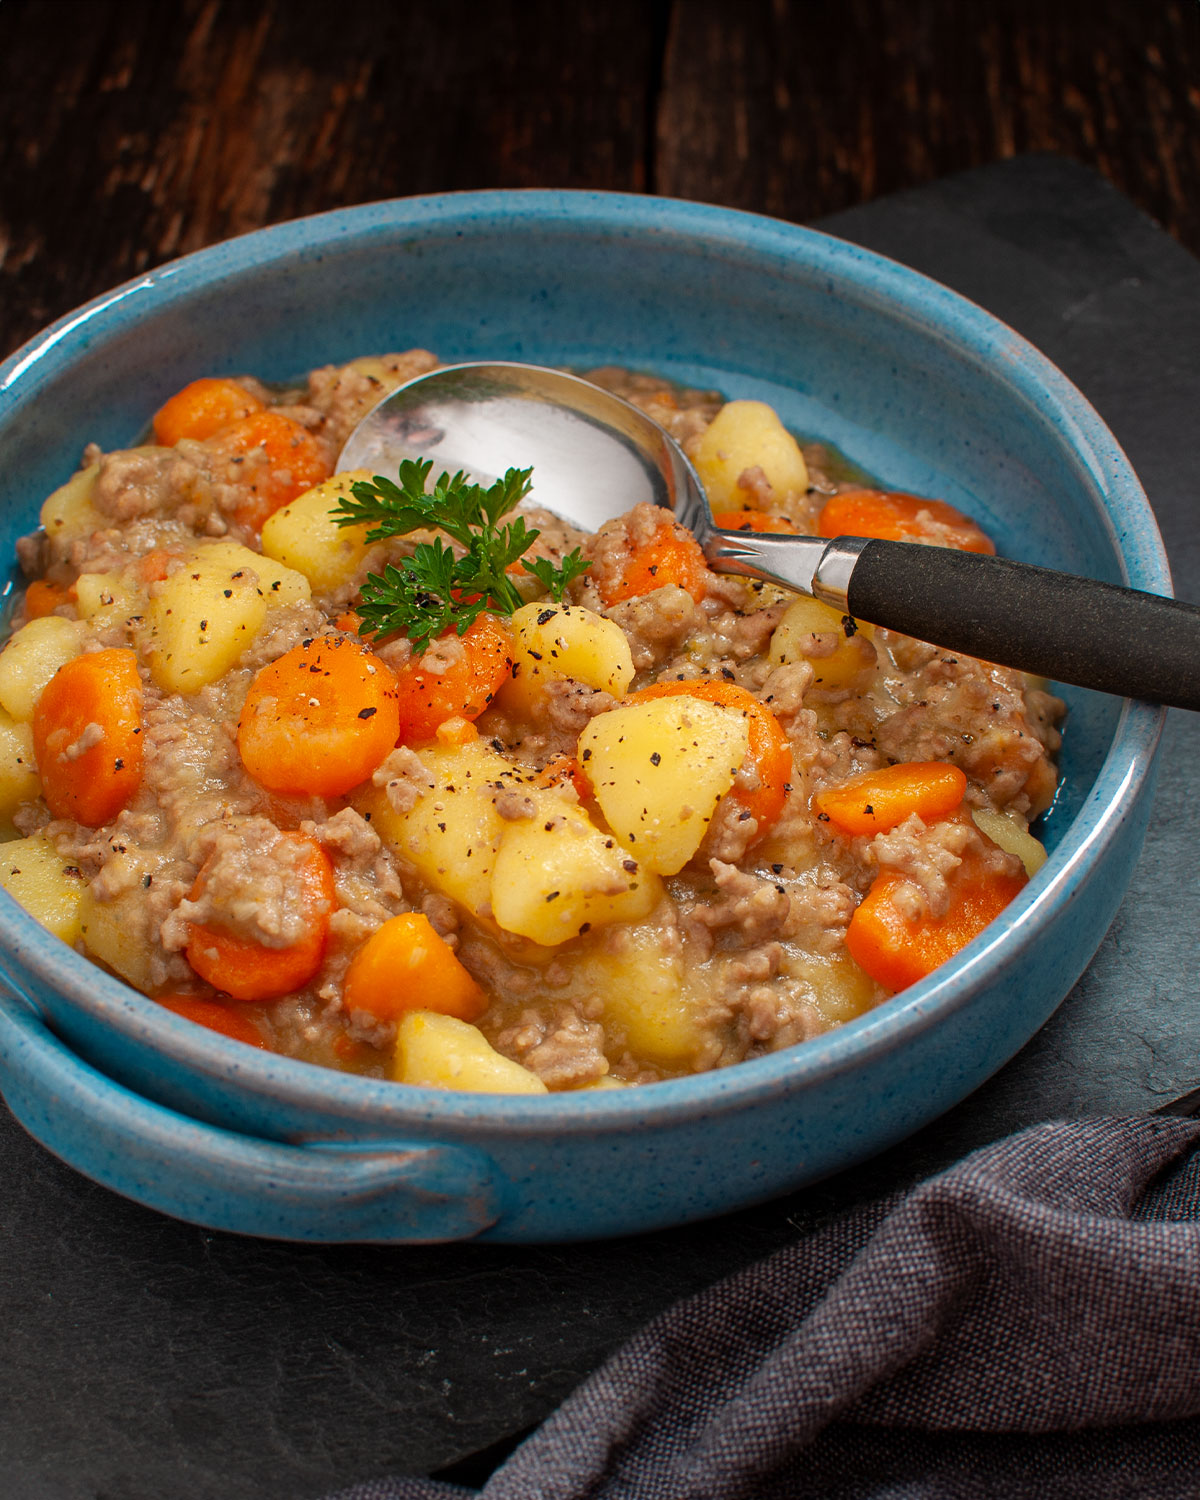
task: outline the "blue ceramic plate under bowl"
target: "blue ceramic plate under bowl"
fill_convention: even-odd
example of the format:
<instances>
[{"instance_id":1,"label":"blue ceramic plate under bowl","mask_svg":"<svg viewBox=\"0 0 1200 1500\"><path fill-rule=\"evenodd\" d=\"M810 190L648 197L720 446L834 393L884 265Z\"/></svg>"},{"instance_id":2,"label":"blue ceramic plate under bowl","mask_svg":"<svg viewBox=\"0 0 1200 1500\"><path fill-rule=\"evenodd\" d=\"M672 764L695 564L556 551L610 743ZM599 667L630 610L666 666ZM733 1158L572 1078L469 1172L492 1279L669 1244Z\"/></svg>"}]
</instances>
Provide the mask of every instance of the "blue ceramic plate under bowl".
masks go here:
<instances>
[{"instance_id":1,"label":"blue ceramic plate under bowl","mask_svg":"<svg viewBox=\"0 0 1200 1500\"><path fill-rule=\"evenodd\" d=\"M771 402L794 431L828 440L893 488L939 496L977 517L1007 555L1160 593L1171 591L1164 552L1145 497L1114 439L1075 388L1025 341L973 305L909 270L835 239L765 218L669 200L585 192L461 193L353 208L271 228L190 256L123 286L60 321L0 366L0 512L5 550L35 525L40 501L69 475L86 440L110 449L132 444L165 394L200 375L245 372L284 381L322 363L423 344L444 359L514 359L582 368L611 362ZM1051 859L1000 919L953 961L867 1015L801 1046L720 1071L640 1088L531 1098L447 1093L349 1076L247 1048L165 1012L60 943L0 892L0 1090L24 1126L68 1163L131 1198L208 1227L305 1240L406 1242L475 1236L498 1241L567 1240L624 1234L696 1219L772 1197L877 1153L951 1107L1006 1062L1053 1012L1091 958L1118 907L1144 836L1163 710L1067 688L1070 713L1061 763L1064 788L1044 827Z\"/></svg>"}]
</instances>

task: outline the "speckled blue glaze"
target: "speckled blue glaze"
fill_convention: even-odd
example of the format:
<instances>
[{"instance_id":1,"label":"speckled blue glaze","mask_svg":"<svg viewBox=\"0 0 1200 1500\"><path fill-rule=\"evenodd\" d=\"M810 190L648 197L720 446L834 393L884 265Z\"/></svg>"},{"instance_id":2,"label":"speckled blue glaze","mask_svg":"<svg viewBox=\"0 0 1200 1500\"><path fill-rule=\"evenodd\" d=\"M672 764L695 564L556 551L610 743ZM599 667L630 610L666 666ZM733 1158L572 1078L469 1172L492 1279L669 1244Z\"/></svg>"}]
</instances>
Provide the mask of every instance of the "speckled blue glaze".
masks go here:
<instances>
[{"instance_id":1,"label":"speckled blue glaze","mask_svg":"<svg viewBox=\"0 0 1200 1500\"><path fill-rule=\"evenodd\" d=\"M1166 560L1147 502L1116 442L1077 391L1030 346L975 306L896 264L825 236L763 218L675 201L592 193L520 192L447 195L366 206L279 226L193 255L120 288L61 321L0 366L0 518L5 549L34 524L41 498L69 475L87 438L112 448L133 442L163 396L198 374L245 371L276 379L366 352L424 344L445 357L525 359L580 367L615 362L773 402L794 429L831 440L894 487L938 494L980 516L1009 555L1166 593ZM957 960L870 1014L804 1046L720 1072L642 1089L539 1098L457 1095L391 1086L257 1053L165 1013L57 942L0 892L0 959L10 992L0 997L0 1089L25 1126L66 1161L128 1196L209 1227L311 1240L563 1240L621 1234L703 1217L777 1194L877 1153L956 1103L1005 1062L1049 1016L1086 965L1116 911L1144 835L1163 711L1071 689L1063 793L1046 823L1051 859L1014 904Z\"/></svg>"}]
</instances>

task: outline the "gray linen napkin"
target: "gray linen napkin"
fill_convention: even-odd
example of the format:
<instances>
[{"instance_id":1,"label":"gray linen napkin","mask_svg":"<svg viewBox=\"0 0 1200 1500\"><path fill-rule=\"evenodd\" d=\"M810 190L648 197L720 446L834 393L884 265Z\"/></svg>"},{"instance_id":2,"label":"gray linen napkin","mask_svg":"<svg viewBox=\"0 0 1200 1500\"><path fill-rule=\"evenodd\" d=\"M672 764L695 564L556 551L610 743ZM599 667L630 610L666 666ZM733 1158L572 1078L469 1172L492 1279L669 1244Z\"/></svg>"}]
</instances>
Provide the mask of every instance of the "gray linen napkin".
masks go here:
<instances>
[{"instance_id":1,"label":"gray linen napkin","mask_svg":"<svg viewBox=\"0 0 1200 1500\"><path fill-rule=\"evenodd\" d=\"M620 1349L491 1475L481 1492L489 1500L762 1500L811 1496L827 1500L994 1500L1002 1498L1189 1500L1200 1495L1200 1419L1200 1366L1200 1121L1145 1117L1041 1125L987 1147L905 1194L859 1210L665 1312ZM481 1493L436 1479L390 1478L355 1485L328 1500L442 1500Z\"/></svg>"}]
</instances>

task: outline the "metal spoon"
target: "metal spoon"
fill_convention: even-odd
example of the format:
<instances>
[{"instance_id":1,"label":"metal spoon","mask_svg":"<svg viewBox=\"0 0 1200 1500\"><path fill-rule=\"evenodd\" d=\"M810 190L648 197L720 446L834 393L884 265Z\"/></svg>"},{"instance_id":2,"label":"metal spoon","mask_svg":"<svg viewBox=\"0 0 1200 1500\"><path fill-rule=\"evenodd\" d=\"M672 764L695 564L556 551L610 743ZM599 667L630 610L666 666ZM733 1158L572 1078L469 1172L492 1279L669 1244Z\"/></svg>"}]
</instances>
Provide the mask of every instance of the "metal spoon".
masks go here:
<instances>
[{"instance_id":1,"label":"metal spoon","mask_svg":"<svg viewBox=\"0 0 1200 1500\"><path fill-rule=\"evenodd\" d=\"M1200 606L996 557L910 543L848 537L834 539L718 530L697 474L675 441L648 416L613 394L578 377L540 366L496 362L459 364L434 370L391 393L355 429L342 452L338 468L394 473L401 459L423 457L488 484L510 467L533 466L533 500L588 532L644 500L670 510L695 534L713 570L763 580L822 600L846 614L969 655L1063 682L1200 711Z\"/></svg>"}]
</instances>

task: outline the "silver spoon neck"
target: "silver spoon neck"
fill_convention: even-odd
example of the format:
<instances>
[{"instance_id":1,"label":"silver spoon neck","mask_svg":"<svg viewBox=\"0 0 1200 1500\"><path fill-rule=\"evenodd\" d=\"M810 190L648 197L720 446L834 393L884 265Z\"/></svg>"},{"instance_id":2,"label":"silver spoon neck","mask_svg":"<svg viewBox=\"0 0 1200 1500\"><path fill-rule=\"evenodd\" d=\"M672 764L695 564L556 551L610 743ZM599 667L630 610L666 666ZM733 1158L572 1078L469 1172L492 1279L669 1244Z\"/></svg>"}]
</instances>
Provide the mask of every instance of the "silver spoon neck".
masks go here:
<instances>
[{"instance_id":1,"label":"silver spoon neck","mask_svg":"<svg viewBox=\"0 0 1200 1500\"><path fill-rule=\"evenodd\" d=\"M703 549L707 560L718 572L735 574L774 584L811 596L844 612L848 611L847 594L851 572L866 542L862 538L841 537L833 540L786 534L710 530L704 538Z\"/></svg>"}]
</instances>

